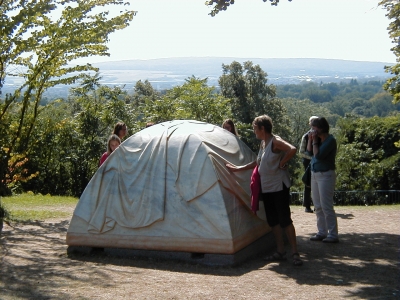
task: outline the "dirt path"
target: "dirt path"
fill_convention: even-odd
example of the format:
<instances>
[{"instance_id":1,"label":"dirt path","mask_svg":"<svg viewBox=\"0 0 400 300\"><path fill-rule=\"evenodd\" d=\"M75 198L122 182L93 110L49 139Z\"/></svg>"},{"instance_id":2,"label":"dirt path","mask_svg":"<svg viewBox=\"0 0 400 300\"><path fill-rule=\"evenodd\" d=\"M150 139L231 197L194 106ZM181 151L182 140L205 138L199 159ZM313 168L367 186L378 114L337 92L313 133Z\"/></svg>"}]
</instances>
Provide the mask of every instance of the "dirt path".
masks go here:
<instances>
[{"instance_id":1,"label":"dirt path","mask_svg":"<svg viewBox=\"0 0 400 300\"><path fill-rule=\"evenodd\" d=\"M327 244L309 241L309 237L315 233L315 215L305 213L301 207L292 207L294 224L297 230L299 249L304 261L303 267L294 267L290 262L274 263L267 263L259 259L253 259L237 267L214 267L188 264L179 262L148 259L125 259L106 256L103 254L67 257L65 239L69 220L51 220L27 224L15 224L14 228L5 224L0 241L0 299L344 299L400 299L400 267L399 263L400 205L395 206L365 207L337 207L340 238L340 244Z\"/></svg>"}]
</instances>

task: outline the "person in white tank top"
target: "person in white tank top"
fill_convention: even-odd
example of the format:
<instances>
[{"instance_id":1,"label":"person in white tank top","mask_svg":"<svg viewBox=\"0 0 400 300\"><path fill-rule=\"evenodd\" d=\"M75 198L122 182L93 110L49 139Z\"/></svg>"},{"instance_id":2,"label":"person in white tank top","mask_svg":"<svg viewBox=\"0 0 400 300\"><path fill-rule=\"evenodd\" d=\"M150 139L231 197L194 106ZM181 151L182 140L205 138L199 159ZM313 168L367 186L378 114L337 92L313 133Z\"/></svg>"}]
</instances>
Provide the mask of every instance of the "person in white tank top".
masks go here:
<instances>
[{"instance_id":1,"label":"person in white tank top","mask_svg":"<svg viewBox=\"0 0 400 300\"><path fill-rule=\"evenodd\" d=\"M267 114L254 118L253 125L253 129L257 139L261 140L261 147L256 161L243 166L235 166L231 164L225 165L230 171L235 172L242 170L253 169L257 164L261 181L261 191L260 198L264 203L267 221L273 232L277 246L276 252L264 258L264 260L271 261L281 261L286 260L286 254L283 237L284 231L291 247L293 265L300 266L303 264L297 249L297 245L295 229L291 218L290 205L290 180L289 173L287 169L287 163L296 153L296 147L279 137L272 134L272 120Z\"/></svg>"}]
</instances>

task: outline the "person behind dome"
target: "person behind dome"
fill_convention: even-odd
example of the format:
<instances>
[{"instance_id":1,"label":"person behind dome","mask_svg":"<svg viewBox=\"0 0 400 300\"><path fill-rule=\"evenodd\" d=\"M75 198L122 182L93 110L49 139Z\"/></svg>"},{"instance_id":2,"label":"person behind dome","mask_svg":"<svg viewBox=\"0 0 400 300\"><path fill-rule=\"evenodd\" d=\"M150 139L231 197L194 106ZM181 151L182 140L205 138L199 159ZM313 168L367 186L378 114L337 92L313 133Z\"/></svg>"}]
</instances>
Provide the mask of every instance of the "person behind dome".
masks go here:
<instances>
[{"instance_id":1,"label":"person behind dome","mask_svg":"<svg viewBox=\"0 0 400 300\"><path fill-rule=\"evenodd\" d=\"M128 133L128 130L127 125L123 122L117 122L114 127L113 134L117 135L120 139L121 141L125 138Z\"/></svg>"},{"instance_id":2,"label":"person behind dome","mask_svg":"<svg viewBox=\"0 0 400 300\"><path fill-rule=\"evenodd\" d=\"M304 263L300 258L297 248L296 234L291 217L290 205L290 180L289 173L287 169L287 163L296 153L296 148L278 136L272 134L272 120L267 114L254 118L253 125L253 129L257 139L261 140L261 147L256 161L250 163L242 166L235 166L231 164L226 164L227 168L234 172L242 170L253 169L257 165L259 170L261 185L261 191L260 198L264 203L267 221L273 232L277 246L276 253L263 258L268 261L281 261L286 260L286 253L284 248L283 231L285 232L292 250L292 263L296 266L300 266Z\"/></svg>"},{"instance_id":3,"label":"person behind dome","mask_svg":"<svg viewBox=\"0 0 400 300\"><path fill-rule=\"evenodd\" d=\"M116 148L118 148L121 143L121 141L119 137L117 135L113 134L109 136L107 143L107 151L103 153L103 154L100 159L99 164L99 168L104 162Z\"/></svg>"},{"instance_id":4,"label":"person behind dome","mask_svg":"<svg viewBox=\"0 0 400 300\"><path fill-rule=\"evenodd\" d=\"M235 126L232 120L230 119L226 119L222 124L222 128L230 132L236 136L238 136Z\"/></svg>"},{"instance_id":5,"label":"person behind dome","mask_svg":"<svg viewBox=\"0 0 400 300\"><path fill-rule=\"evenodd\" d=\"M309 132L310 134L311 129L310 130L305 133L302 137L301 143L300 146L299 153L302 158L302 161L304 168L305 171L310 171L309 175L311 173L310 169L307 169L310 163L313 154L311 148L311 152L307 150L308 138ZM313 213L313 210L311 208L311 183L309 183L304 185L303 200L303 205L305 208L305 212L309 213ZM313 120L319 118L316 116L311 116L309 119L309 123L310 129L311 127L311 123Z\"/></svg>"}]
</instances>

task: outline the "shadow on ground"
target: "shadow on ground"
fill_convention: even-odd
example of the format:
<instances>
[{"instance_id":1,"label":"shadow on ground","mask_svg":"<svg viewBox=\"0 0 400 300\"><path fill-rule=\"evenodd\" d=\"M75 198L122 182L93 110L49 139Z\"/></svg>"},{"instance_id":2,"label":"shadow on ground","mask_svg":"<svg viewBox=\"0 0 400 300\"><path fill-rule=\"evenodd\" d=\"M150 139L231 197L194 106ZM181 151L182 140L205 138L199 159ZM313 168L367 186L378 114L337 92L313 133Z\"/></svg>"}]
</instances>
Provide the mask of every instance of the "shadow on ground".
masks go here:
<instances>
[{"instance_id":1,"label":"shadow on ground","mask_svg":"<svg viewBox=\"0 0 400 300\"><path fill-rule=\"evenodd\" d=\"M67 256L65 237L68 221L57 223L47 223L37 222L4 230L0 240L1 267L0 272L0 285L4 299L18 298L23 299L43 299L66 298L71 297L71 289L75 286L107 287L107 285L114 286L112 271L118 268L118 276L129 278L141 275L145 269L205 275L238 277L255 271L271 272L294 279L299 285L310 285L323 290L325 286L339 286L344 290L348 289L347 297L367 299L383 299L400 298L399 285L399 236L385 233L363 234L341 234L339 244L325 244L321 242L311 242L307 236L298 236L298 242L304 262L303 267L294 267L289 258L287 262L275 263L264 262L259 256L236 267L213 267L173 261L139 258L128 259L108 256L101 251L86 255L77 255ZM356 283L361 283L367 287L351 291L347 288Z\"/></svg>"}]
</instances>

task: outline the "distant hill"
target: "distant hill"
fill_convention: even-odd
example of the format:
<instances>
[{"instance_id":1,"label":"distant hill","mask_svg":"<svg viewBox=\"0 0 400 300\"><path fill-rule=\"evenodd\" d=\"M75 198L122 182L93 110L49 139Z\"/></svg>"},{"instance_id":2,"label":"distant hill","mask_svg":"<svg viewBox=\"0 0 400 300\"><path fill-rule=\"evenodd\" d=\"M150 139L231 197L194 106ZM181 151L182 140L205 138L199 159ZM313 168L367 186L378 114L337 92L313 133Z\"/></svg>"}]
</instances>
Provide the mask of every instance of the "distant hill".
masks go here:
<instances>
[{"instance_id":1,"label":"distant hill","mask_svg":"<svg viewBox=\"0 0 400 300\"><path fill-rule=\"evenodd\" d=\"M275 59L246 58L218 57L186 57L184 58L169 58L146 60L130 60L98 63L93 65L100 68L104 83L109 84L131 84L141 79L142 81L147 79L153 84L155 88L169 88L172 86L182 84L185 79L193 75L200 78L208 77L210 85L218 85L218 79L222 74L222 64L229 64L235 61L242 63L245 61L251 61L255 64L258 64L263 70L267 72L269 82L278 85L280 84L299 83L303 81L326 82L338 82L352 79L356 79L360 81L367 80L385 80L389 75L384 72L384 66L391 64L382 62L367 62L327 59L291 58L287 59L283 58Z\"/></svg>"}]
</instances>

